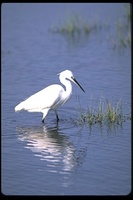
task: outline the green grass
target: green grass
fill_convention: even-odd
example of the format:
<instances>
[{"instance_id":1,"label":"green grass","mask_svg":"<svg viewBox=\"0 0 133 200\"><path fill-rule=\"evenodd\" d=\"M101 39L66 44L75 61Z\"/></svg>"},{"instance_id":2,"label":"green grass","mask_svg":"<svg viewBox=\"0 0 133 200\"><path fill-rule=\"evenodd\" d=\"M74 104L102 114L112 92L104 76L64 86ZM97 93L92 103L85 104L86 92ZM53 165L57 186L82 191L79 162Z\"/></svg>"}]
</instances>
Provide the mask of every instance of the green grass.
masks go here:
<instances>
[{"instance_id":1,"label":"green grass","mask_svg":"<svg viewBox=\"0 0 133 200\"><path fill-rule=\"evenodd\" d=\"M59 33L69 35L73 37L79 35L77 36L89 35L91 31L100 29L101 27L101 25L100 25L95 21L91 19L91 24L88 18L86 21L82 16L76 13L71 13L73 14L69 14L69 16L67 16L63 23L61 23L58 25L51 28L50 29L51 32L55 33Z\"/></svg>"},{"instance_id":2,"label":"green grass","mask_svg":"<svg viewBox=\"0 0 133 200\"><path fill-rule=\"evenodd\" d=\"M127 120L131 120L131 114L125 115L123 113L123 107L121 98L120 100L116 102L111 102L113 101L103 98L105 97L100 97L100 99L96 106L92 106L92 100L90 100L91 104L90 102L89 108L85 109L87 110L85 111L81 108L80 101L79 102L78 117L75 121L75 123L83 125L83 124L87 124L90 126L97 124L104 125L109 125L107 126L114 125L120 125Z\"/></svg>"},{"instance_id":3,"label":"green grass","mask_svg":"<svg viewBox=\"0 0 133 200\"><path fill-rule=\"evenodd\" d=\"M106 22L104 23L93 17L91 18L86 18L81 15L82 14L74 13L68 13L63 21L59 19L58 23L49 28L49 31L53 33L59 33L63 35L67 38L78 39L76 42L79 41L79 38L87 38L90 34L91 33L99 33L99 30L105 29L105 39L109 37L109 42L113 45L113 49L121 49L129 47L131 47L131 17L132 19L131 12L131 8L130 3L124 3L123 6L123 14L119 19L119 16L115 23L111 22L114 24L113 28L115 31L112 37L109 33L109 27L111 27L111 25Z\"/></svg>"},{"instance_id":4,"label":"green grass","mask_svg":"<svg viewBox=\"0 0 133 200\"><path fill-rule=\"evenodd\" d=\"M116 39L113 38L113 42L114 48L119 47L117 48L122 48L122 47L126 48L127 47L131 47L131 8L129 3L125 3L124 6L124 14L122 19L118 19L114 28L116 29Z\"/></svg>"}]
</instances>

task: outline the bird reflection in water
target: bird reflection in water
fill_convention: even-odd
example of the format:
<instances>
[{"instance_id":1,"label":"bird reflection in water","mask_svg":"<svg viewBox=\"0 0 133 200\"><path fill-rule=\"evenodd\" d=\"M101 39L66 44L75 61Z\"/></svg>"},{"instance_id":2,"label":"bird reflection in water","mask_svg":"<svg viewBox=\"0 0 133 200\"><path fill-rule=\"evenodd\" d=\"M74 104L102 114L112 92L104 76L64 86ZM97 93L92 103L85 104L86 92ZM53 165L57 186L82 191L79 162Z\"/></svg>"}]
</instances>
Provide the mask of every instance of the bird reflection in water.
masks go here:
<instances>
[{"instance_id":1,"label":"bird reflection in water","mask_svg":"<svg viewBox=\"0 0 133 200\"><path fill-rule=\"evenodd\" d=\"M39 157L42 160L47 161L47 166L49 166L49 170L55 169L56 166L61 165L63 166L63 171L71 171L76 164L76 160L74 156L75 149L71 142L69 141L69 137L67 136L63 133L58 130L58 127L48 128L46 126L40 127L36 126L36 127L31 126L33 127L21 127L17 128L17 132L19 133L19 140L24 141L26 141L26 145L25 148L27 148L34 152L34 155Z\"/></svg>"}]
</instances>

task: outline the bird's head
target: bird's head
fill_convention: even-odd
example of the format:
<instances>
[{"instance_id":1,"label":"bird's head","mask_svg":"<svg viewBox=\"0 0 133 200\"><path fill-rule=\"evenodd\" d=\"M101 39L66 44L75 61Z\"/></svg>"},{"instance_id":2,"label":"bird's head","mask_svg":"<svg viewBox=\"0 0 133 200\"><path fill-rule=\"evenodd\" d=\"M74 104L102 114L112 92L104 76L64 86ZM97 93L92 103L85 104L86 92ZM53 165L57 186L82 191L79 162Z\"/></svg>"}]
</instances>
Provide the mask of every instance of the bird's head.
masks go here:
<instances>
[{"instance_id":1,"label":"bird's head","mask_svg":"<svg viewBox=\"0 0 133 200\"><path fill-rule=\"evenodd\" d=\"M65 79L67 79L73 82L78 86L80 87L83 92L86 92L84 90L74 77L73 73L69 70L64 70L66 71L63 71L56 75L59 75L60 80Z\"/></svg>"}]
</instances>

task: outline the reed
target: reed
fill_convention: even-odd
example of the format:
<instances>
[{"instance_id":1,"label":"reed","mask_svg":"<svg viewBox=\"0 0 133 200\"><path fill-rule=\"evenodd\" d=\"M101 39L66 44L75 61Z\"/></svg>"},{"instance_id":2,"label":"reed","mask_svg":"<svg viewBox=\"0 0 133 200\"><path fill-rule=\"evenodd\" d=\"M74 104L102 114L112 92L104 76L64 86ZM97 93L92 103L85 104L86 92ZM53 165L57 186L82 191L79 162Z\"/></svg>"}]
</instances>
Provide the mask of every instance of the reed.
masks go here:
<instances>
[{"instance_id":1,"label":"reed","mask_svg":"<svg viewBox=\"0 0 133 200\"><path fill-rule=\"evenodd\" d=\"M63 35L67 38L78 39L79 41L79 38L88 38L89 35L90 37L90 33L94 33L92 34L98 33L102 29L106 31L105 34L106 35L105 39L108 38L109 38L113 45L113 49L121 49L129 47L131 47L131 17L132 19L131 12L131 7L130 3L124 3L123 9L123 15L122 17L117 19L115 24L113 28L115 30L114 35L111 36L112 33L109 33L109 29L111 26L111 24L109 24L106 22L102 22L95 18L84 18L81 14L75 13L68 13L70 14L66 16L63 21L49 28L49 31L53 33L59 33ZM59 22L61 20L60 18Z\"/></svg>"},{"instance_id":2,"label":"reed","mask_svg":"<svg viewBox=\"0 0 133 200\"><path fill-rule=\"evenodd\" d=\"M116 23L116 26L114 27L116 30L116 39L113 39L114 47L114 48L119 47L117 48L122 48L131 47L131 5L129 3L125 3L127 4L124 4L124 14L122 19L118 19Z\"/></svg>"},{"instance_id":3,"label":"reed","mask_svg":"<svg viewBox=\"0 0 133 200\"><path fill-rule=\"evenodd\" d=\"M77 34L78 36L89 35L91 31L101 29L101 23L100 25L95 21L91 19L91 24L88 18L87 20L80 15L76 13L73 13L66 17L66 18L63 23L61 23L58 25L52 28L50 28L50 31L54 33L58 33L65 34L69 35L73 37L74 35L76 38Z\"/></svg>"},{"instance_id":4,"label":"reed","mask_svg":"<svg viewBox=\"0 0 133 200\"><path fill-rule=\"evenodd\" d=\"M89 106L85 112L81 107L81 105L79 101L78 117L75 122L82 125L87 123L90 127L91 126L95 124L105 125L122 125L123 122L127 120L131 120L131 114L125 115L123 113L123 107L121 98L120 100L116 102L112 102L111 100L107 99L103 98L105 97L100 97L100 99L97 105L98 106L92 106L92 101Z\"/></svg>"}]
</instances>

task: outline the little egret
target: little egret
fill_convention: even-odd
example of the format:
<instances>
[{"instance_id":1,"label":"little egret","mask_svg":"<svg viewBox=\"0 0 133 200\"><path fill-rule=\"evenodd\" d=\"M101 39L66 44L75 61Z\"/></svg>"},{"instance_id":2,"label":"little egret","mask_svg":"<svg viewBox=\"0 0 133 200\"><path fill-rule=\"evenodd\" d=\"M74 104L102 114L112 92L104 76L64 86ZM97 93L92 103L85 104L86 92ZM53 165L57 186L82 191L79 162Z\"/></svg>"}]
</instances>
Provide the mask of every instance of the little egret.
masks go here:
<instances>
[{"instance_id":1,"label":"little egret","mask_svg":"<svg viewBox=\"0 0 133 200\"><path fill-rule=\"evenodd\" d=\"M83 92L85 92L84 90L77 81L74 77L72 72L69 70L65 70L58 74L59 76L60 81L65 87L65 91L64 89L61 85L57 84L54 84L47 87L31 96L24 101L23 101L15 107L15 111L27 110L29 112L42 112L43 114L42 122L44 123L45 118L49 111L52 110L54 111L56 116L57 121L58 123L59 119L57 112L57 109L67 101L70 97L72 93L72 86L70 81L74 82L75 84L81 88Z\"/></svg>"}]
</instances>

